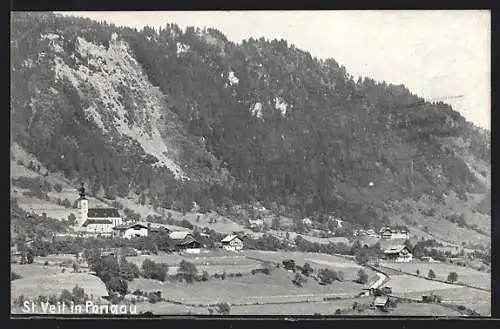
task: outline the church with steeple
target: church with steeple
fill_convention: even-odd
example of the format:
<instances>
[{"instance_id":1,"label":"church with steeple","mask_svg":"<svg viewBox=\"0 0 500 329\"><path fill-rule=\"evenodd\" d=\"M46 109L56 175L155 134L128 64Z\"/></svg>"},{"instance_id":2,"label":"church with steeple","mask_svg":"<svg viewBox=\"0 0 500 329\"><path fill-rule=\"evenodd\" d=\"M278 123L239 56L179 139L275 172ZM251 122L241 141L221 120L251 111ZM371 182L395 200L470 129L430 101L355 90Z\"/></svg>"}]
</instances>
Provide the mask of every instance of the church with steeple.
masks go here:
<instances>
[{"instance_id":1,"label":"church with steeple","mask_svg":"<svg viewBox=\"0 0 500 329\"><path fill-rule=\"evenodd\" d=\"M89 201L86 197L84 185L83 182L78 190L79 192L79 197L77 200L77 205L78 211L76 230L83 233L89 233L99 235L112 235L114 227L121 225L123 221L117 209L113 208L89 208Z\"/></svg>"}]
</instances>

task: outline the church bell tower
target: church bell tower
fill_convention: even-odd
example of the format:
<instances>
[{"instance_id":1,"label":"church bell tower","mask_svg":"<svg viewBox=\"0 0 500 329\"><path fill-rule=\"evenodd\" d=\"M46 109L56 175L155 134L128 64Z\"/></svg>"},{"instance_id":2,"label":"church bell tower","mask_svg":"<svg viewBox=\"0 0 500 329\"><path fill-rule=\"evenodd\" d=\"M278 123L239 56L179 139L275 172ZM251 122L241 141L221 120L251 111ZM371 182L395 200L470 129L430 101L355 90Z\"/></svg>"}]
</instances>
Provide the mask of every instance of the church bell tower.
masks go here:
<instances>
[{"instance_id":1,"label":"church bell tower","mask_svg":"<svg viewBox=\"0 0 500 329\"><path fill-rule=\"evenodd\" d=\"M85 222L86 222L88 214L88 201L86 197L85 192L84 184L82 183L81 182L81 187L78 189L79 193L79 198L77 201L77 206L79 210L77 229L80 229Z\"/></svg>"}]
</instances>

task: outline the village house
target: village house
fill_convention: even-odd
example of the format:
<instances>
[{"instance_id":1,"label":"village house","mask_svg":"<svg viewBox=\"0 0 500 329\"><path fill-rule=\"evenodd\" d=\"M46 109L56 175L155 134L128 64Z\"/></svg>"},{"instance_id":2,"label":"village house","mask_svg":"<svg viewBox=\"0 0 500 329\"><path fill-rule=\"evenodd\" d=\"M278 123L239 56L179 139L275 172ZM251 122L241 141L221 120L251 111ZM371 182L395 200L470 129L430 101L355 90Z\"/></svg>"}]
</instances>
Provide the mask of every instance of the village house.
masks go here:
<instances>
[{"instance_id":1,"label":"village house","mask_svg":"<svg viewBox=\"0 0 500 329\"><path fill-rule=\"evenodd\" d=\"M113 228L122 224L123 221L117 209L113 208L88 208L88 199L86 198L85 191L82 183L82 187L79 190L81 196L77 200L77 207L79 210L79 215L77 219L77 223L76 230L85 233L90 233L92 234L109 236L113 234Z\"/></svg>"},{"instance_id":2,"label":"village house","mask_svg":"<svg viewBox=\"0 0 500 329\"><path fill-rule=\"evenodd\" d=\"M243 241L236 235L227 235L226 237L221 240L222 246L225 250L234 251L241 250L243 247Z\"/></svg>"},{"instance_id":3,"label":"village house","mask_svg":"<svg viewBox=\"0 0 500 329\"><path fill-rule=\"evenodd\" d=\"M380 238L383 239L387 240L402 239L406 240L409 239L409 234L408 230L404 229L396 229L388 227L385 227L380 230Z\"/></svg>"},{"instance_id":4,"label":"village house","mask_svg":"<svg viewBox=\"0 0 500 329\"><path fill-rule=\"evenodd\" d=\"M265 222L261 219L257 219L255 220L249 220L250 228L252 229L259 228L263 227L264 223Z\"/></svg>"},{"instance_id":5,"label":"village house","mask_svg":"<svg viewBox=\"0 0 500 329\"><path fill-rule=\"evenodd\" d=\"M148 235L159 235L163 233L167 235L176 230L168 225L166 224L157 223L149 222L147 223L148 229Z\"/></svg>"},{"instance_id":6,"label":"village house","mask_svg":"<svg viewBox=\"0 0 500 329\"><path fill-rule=\"evenodd\" d=\"M149 230L149 229L147 224L140 223L136 222L138 223L132 223L125 225L119 225L113 228L114 230L115 236L121 237L123 238L130 239L136 237L143 237L148 236Z\"/></svg>"},{"instance_id":7,"label":"village house","mask_svg":"<svg viewBox=\"0 0 500 329\"><path fill-rule=\"evenodd\" d=\"M390 261L401 262L411 262L413 258L413 256L408 247L404 245L399 245L401 246L394 246L384 250L384 255L386 260Z\"/></svg>"},{"instance_id":8,"label":"village house","mask_svg":"<svg viewBox=\"0 0 500 329\"><path fill-rule=\"evenodd\" d=\"M194 238L192 234L188 231L175 231L168 234L173 243L175 249L179 251L179 250L183 250L187 252L194 253L200 253L201 243Z\"/></svg>"}]
</instances>

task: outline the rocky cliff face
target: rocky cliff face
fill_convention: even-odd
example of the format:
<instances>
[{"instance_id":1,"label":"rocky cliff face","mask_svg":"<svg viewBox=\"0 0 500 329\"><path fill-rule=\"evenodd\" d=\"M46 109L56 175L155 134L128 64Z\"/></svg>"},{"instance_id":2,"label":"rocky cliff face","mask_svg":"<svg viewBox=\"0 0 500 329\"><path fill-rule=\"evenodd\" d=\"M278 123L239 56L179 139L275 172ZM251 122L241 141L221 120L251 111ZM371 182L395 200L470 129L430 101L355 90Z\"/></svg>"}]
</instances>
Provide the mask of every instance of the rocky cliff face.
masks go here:
<instances>
[{"instance_id":1,"label":"rocky cliff face","mask_svg":"<svg viewBox=\"0 0 500 329\"><path fill-rule=\"evenodd\" d=\"M130 192L141 194L150 204L189 210L194 201L206 209L229 209L231 205L261 201L270 209L277 209L290 216L309 216L321 222L324 214L334 214L361 226L402 218L404 201L424 202L430 208L448 204L442 195L453 196L455 203L471 198L478 201L490 188L490 133L477 129L446 104L425 102L404 87L376 82L368 78L353 79L334 59L319 60L283 40L250 39L235 45L218 31L189 28L184 31L172 24L157 31L147 28L139 31L76 18L65 18L50 14L17 13L13 16L11 38L12 71L11 108L13 141L32 154L50 171L59 171L72 181L85 180L96 194L127 196Z\"/></svg>"}]
</instances>

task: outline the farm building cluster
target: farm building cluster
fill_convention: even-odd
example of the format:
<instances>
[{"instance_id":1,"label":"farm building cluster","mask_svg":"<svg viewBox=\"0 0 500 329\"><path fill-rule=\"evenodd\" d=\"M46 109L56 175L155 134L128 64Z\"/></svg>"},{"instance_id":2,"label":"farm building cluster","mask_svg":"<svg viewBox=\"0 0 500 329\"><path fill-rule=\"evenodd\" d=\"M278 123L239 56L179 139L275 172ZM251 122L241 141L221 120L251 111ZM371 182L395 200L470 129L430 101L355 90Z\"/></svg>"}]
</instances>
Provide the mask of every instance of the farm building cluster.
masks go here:
<instances>
[{"instance_id":1,"label":"farm building cluster","mask_svg":"<svg viewBox=\"0 0 500 329\"><path fill-rule=\"evenodd\" d=\"M78 210L78 214L75 229L77 234L94 235L113 237L118 237L127 239L151 236L157 234L167 234L174 244L176 250L185 250L189 252L198 253L202 245L193 235L188 229L179 230L179 227L174 227L170 225L157 223L136 221L132 222L125 222L116 208L89 208L89 201L86 197L85 190L82 186L79 190L79 197L76 202ZM378 232L373 229L363 230L358 230L354 232L354 236L367 236L381 241L390 242L381 249L385 260L397 262L411 262L413 258L411 251L408 247L402 244L395 244L399 240L405 240L409 239L409 230L389 227L384 227ZM241 235L236 232L225 236L217 245L220 248L230 251L238 251L243 249L244 245L244 240ZM252 226L257 227L263 224L261 218L251 222ZM308 223L307 218L304 218L304 224ZM343 224L339 220L339 226Z\"/></svg>"},{"instance_id":2,"label":"farm building cluster","mask_svg":"<svg viewBox=\"0 0 500 329\"><path fill-rule=\"evenodd\" d=\"M89 203L84 190L83 185L79 190L79 197L77 201L78 214L76 226L76 231L81 234L117 237L129 239L139 237L145 237L157 234L166 233L174 243L176 249L196 253L201 249L201 243L195 239L192 233L186 229L182 231L173 228L169 225L149 222L133 222L125 223L121 217L118 210L114 208L89 208ZM236 251L243 249L243 242L242 238L235 234L230 234L220 241L220 247L226 250Z\"/></svg>"}]
</instances>

